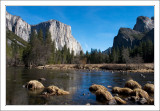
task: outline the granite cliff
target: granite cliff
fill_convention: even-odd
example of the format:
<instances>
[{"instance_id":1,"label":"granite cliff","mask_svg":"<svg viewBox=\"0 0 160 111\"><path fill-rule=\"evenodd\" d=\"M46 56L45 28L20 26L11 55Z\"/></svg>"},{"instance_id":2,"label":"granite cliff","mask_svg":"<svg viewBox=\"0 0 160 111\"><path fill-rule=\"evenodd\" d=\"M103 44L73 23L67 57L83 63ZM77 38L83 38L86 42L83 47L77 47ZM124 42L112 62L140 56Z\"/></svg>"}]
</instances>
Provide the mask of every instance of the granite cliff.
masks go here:
<instances>
[{"instance_id":1,"label":"granite cliff","mask_svg":"<svg viewBox=\"0 0 160 111\"><path fill-rule=\"evenodd\" d=\"M15 33L16 35L20 37L24 40L27 41L29 40L32 29L34 29L38 32L42 28L44 35L47 28L50 30L51 36L52 41L55 41L56 48L61 50L64 45L66 45L70 50L71 51L73 50L75 55L78 55L82 49L80 43L75 39L71 33L71 26L65 24L56 20L51 20L37 24L38 25L31 25L24 21L21 17L12 15L7 12L6 13L6 28L11 31Z\"/></svg>"},{"instance_id":2,"label":"granite cliff","mask_svg":"<svg viewBox=\"0 0 160 111\"><path fill-rule=\"evenodd\" d=\"M125 47L129 47L133 48L134 46L139 44L140 41L144 41L149 39L150 40L154 43L154 17L151 18L151 19L147 17L141 16L137 18L137 21L133 29L127 28L120 28L117 36L114 37L113 46L113 48L119 47L119 48L123 46Z\"/></svg>"},{"instance_id":3,"label":"granite cliff","mask_svg":"<svg viewBox=\"0 0 160 111\"><path fill-rule=\"evenodd\" d=\"M19 17L20 16L16 16L9 14L7 11L6 13L6 28L11 31L15 33L15 34L23 39L23 40L28 41L31 31L31 25L30 25Z\"/></svg>"}]
</instances>

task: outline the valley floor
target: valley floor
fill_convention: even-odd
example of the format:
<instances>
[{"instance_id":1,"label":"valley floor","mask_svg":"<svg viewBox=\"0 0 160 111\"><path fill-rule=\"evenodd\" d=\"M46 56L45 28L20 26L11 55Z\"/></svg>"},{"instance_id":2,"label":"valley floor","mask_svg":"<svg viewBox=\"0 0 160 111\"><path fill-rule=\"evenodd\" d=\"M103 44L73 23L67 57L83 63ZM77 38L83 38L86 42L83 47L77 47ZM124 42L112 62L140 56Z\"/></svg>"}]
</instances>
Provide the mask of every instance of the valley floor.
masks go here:
<instances>
[{"instance_id":1,"label":"valley floor","mask_svg":"<svg viewBox=\"0 0 160 111\"><path fill-rule=\"evenodd\" d=\"M100 70L104 70L117 71L122 71L137 72L154 72L154 64L152 63L145 63L141 64L52 64L43 66L39 66L36 68L41 69L47 69L62 70L98 70L96 71Z\"/></svg>"}]
</instances>

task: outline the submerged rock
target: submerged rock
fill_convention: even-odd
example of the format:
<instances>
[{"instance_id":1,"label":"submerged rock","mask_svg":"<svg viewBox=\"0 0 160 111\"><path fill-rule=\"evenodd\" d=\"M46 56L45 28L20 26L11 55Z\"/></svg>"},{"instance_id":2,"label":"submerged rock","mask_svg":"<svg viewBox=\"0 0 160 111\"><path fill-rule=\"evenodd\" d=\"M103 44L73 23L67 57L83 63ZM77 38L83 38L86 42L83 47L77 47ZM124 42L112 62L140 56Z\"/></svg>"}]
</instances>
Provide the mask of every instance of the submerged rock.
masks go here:
<instances>
[{"instance_id":1,"label":"submerged rock","mask_svg":"<svg viewBox=\"0 0 160 111\"><path fill-rule=\"evenodd\" d=\"M70 93L67 91L63 91L65 90L60 89L56 86L51 86L47 87L46 91L47 89L47 94L45 95L65 95Z\"/></svg>"},{"instance_id":2,"label":"submerged rock","mask_svg":"<svg viewBox=\"0 0 160 111\"><path fill-rule=\"evenodd\" d=\"M147 100L144 98L140 98L138 102L138 103L142 105L147 104Z\"/></svg>"},{"instance_id":3,"label":"submerged rock","mask_svg":"<svg viewBox=\"0 0 160 111\"><path fill-rule=\"evenodd\" d=\"M43 84L40 82L36 80L32 80L28 82L25 87L29 89L39 89L44 88Z\"/></svg>"},{"instance_id":4,"label":"submerged rock","mask_svg":"<svg viewBox=\"0 0 160 111\"><path fill-rule=\"evenodd\" d=\"M98 90L103 90L107 91L107 88L102 85L92 84L94 85L90 86L89 90L93 92L96 92Z\"/></svg>"},{"instance_id":5,"label":"submerged rock","mask_svg":"<svg viewBox=\"0 0 160 111\"><path fill-rule=\"evenodd\" d=\"M133 89L138 88L142 88L142 86L137 82L133 80L130 80L125 83L125 87L127 87Z\"/></svg>"},{"instance_id":6,"label":"submerged rock","mask_svg":"<svg viewBox=\"0 0 160 111\"><path fill-rule=\"evenodd\" d=\"M149 93L154 93L154 84L150 84L149 83L145 84L146 85L142 88Z\"/></svg>"},{"instance_id":7,"label":"submerged rock","mask_svg":"<svg viewBox=\"0 0 160 111\"><path fill-rule=\"evenodd\" d=\"M130 95L131 94L133 90L129 88L126 88L114 87L112 90L113 93L116 93L124 95Z\"/></svg>"},{"instance_id":8,"label":"submerged rock","mask_svg":"<svg viewBox=\"0 0 160 111\"><path fill-rule=\"evenodd\" d=\"M46 81L46 79L44 78L39 78L38 81Z\"/></svg>"},{"instance_id":9,"label":"submerged rock","mask_svg":"<svg viewBox=\"0 0 160 111\"><path fill-rule=\"evenodd\" d=\"M114 98L112 99L107 103L110 105L116 105L117 103L115 99Z\"/></svg>"},{"instance_id":10,"label":"submerged rock","mask_svg":"<svg viewBox=\"0 0 160 111\"><path fill-rule=\"evenodd\" d=\"M41 94L44 89L42 88L40 89L32 90L28 90L28 94L31 95L37 95Z\"/></svg>"},{"instance_id":11,"label":"submerged rock","mask_svg":"<svg viewBox=\"0 0 160 111\"><path fill-rule=\"evenodd\" d=\"M135 96L131 96L129 99L132 101L137 102L139 101L139 98Z\"/></svg>"},{"instance_id":12,"label":"submerged rock","mask_svg":"<svg viewBox=\"0 0 160 111\"><path fill-rule=\"evenodd\" d=\"M92 105L89 103L85 104L88 105Z\"/></svg>"},{"instance_id":13,"label":"submerged rock","mask_svg":"<svg viewBox=\"0 0 160 111\"><path fill-rule=\"evenodd\" d=\"M149 98L147 102L149 105L154 105L154 99L150 98Z\"/></svg>"}]
</instances>

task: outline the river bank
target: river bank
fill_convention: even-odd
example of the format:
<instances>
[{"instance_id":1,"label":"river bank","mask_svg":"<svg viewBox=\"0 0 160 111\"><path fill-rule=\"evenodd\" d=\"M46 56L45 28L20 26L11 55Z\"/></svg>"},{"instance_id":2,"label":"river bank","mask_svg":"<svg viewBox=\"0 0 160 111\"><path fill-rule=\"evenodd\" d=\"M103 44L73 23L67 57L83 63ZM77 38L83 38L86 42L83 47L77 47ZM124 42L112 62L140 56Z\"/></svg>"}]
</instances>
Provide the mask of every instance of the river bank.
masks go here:
<instances>
[{"instance_id":1,"label":"river bank","mask_svg":"<svg viewBox=\"0 0 160 111\"><path fill-rule=\"evenodd\" d=\"M117 71L121 71L136 72L154 72L154 64L152 63L145 63L141 64L126 64L128 65L124 64L52 64L43 66L39 66L35 68L42 69L46 69L61 70L95 70L97 71L102 70Z\"/></svg>"}]
</instances>

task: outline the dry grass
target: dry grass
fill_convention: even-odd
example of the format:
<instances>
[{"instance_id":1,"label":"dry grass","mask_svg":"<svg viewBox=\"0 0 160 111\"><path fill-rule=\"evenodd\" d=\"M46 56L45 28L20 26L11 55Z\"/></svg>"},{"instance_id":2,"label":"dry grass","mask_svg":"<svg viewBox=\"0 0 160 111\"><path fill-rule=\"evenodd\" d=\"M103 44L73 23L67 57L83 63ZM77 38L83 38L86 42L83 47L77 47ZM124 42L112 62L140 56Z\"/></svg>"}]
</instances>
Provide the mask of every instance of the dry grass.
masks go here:
<instances>
[{"instance_id":1,"label":"dry grass","mask_svg":"<svg viewBox=\"0 0 160 111\"><path fill-rule=\"evenodd\" d=\"M81 69L96 70L112 70L123 71L138 72L154 72L154 64L152 63L145 63L141 64L126 64L128 65L124 64L52 64L43 66L39 66L36 68L41 69L47 68L48 69L63 70L72 70Z\"/></svg>"}]
</instances>

